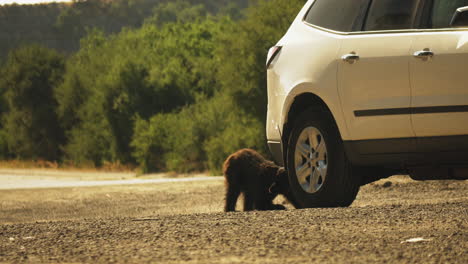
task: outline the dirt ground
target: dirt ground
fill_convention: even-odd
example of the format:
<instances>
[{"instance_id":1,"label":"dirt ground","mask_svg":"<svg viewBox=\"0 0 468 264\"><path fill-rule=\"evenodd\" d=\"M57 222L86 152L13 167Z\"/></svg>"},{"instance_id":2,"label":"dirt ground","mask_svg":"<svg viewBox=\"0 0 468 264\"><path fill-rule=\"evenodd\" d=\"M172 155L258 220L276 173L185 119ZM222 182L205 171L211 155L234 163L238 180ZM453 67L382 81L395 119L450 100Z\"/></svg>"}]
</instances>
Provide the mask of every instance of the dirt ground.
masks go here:
<instances>
[{"instance_id":1,"label":"dirt ground","mask_svg":"<svg viewBox=\"0 0 468 264\"><path fill-rule=\"evenodd\" d=\"M362 187L357 199L350 208L296 210L289 206L287 211L223 213L223 180L215 177L212 181L119 186L16 190L0 190L0 263L16 263L20 262L45 263L468 263L468 181L439 181L415 182L404 176L397 176Z\"/></svg>"}]
</instances>

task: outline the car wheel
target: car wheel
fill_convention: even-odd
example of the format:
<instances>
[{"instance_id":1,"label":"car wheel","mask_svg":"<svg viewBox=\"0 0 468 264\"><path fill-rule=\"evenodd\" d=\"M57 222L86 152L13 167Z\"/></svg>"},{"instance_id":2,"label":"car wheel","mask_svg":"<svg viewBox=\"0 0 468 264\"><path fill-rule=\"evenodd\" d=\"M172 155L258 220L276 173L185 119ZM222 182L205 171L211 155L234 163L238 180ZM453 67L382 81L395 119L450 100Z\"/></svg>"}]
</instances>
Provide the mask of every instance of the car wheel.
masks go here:
<instances>
[{"instance_id":1,"label":"car wheel","mask_svg":"<svg viewBox=\"0 0 468 264\"><path fill-rule=\"evenodd\" d=\"M361 179L353 175L352 167L345 154L342 141L334 121L329 112L308 110L300 114L294 123L289 138L287 152L287 165L291 191L297 203L302 208L321 207L340 207L349 206L354 200L359 190Z\"/></svg>"}]
</instances>

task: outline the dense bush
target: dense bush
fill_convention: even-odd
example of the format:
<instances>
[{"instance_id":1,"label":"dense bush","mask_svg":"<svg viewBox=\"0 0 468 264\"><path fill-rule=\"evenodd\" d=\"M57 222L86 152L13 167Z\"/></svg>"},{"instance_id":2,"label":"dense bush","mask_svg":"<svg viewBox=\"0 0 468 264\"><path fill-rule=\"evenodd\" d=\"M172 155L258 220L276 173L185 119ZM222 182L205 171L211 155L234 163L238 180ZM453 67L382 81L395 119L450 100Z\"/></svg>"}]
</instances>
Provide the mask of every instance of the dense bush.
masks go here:
<instances>
[{"instance_id":1,"label":"dense bush","mask_svg":"<svg viewBox=\"0 0 468 264\"><path fill-rule=\"evenodd\" d=\"M219 173L225 157L237 149L245 147L256 148L263 146L264 142L263 128L257 120L237 107L228 95L219 95L209 99L201 98L194 104L186 107L180 111L167 114L159 114L146 121L141 119L136 122L134 139L132 143L135 157L144 171L157 170L171 170L183 172L208 169L214 173Z\"/></svg>"},{"instance_id":2,"label":"dense bush","mask_svg":"<svg viewBox=\"0 0 468 264\"><path fill-rule=\"evenodd\" d=\"M4 130L0 130L0 159L6 159L11 157L9 155L10 153L8 149L8 143L7 141L8 135Z\"/></svg>"},{"instance_id":3,"label":"dense bush","mask_svg":"<svg viewBox=\"0 0 468 264\"><path fill-rule=\"evenodd\" d=\"M105 161L114 161L129 162L133 161L129 144L133 135L133 123L137 118L148 119L154 114L171 112L194 102L197 95L212 96L217 89L214 63L215 40L224 29L233 23L228 19L220 20L208 17L197 23L167 23L160 27L148 24L138 30L126 30L117 35L105 37L102 32L96 31L90 33L87 38L82 40L82 49L69 60L64 82L57 90L58 112L68 136L68 143L65 147L67 158L79 162L92 162L98 165Z\"/></svg>"},{"instance_id":4,"label":"dense bush","mask_svg":"<svg viewBox=\"0 0 468 264\"><path fill-rule=\"evenodd\" d=\"M63 134L55 111L57 104L54 98L54 89L62 80L65 69L63 56L54 51L37 46L29 46L18 49L11 53L1 72L0 87L8 109L3 115L3 130L6 134L6 141L9 147L9 151L18 158L29 159L43 158L49 160L57 160L60 156L60 145L63 140Z\"/></svg>"},{"instance_id":5,"label":"dense bush","mask_svg":"<svg viewBox=\"0 0 468 264\"><path fill-rule=\"evenodd\" d=\"M0 83L0 114L4 121L0 125L0 157L38 158L99 166L108 162L138 163L144 171L167 170L182 172L209 170L219 174L224 158L238 148L250 147L266 153L264 129L266 105L266 80L265 59L267 51L284 33L305 0L288 0L252 1L253 5L242 15L236 6L225 1L192 0L160 1L145 19L132 22L137 28L127 28L108 36L109 28L86 29L86 25L114 25L97 14L103 10L121 11L122 21L147 0L94 1L74 3L71 9L62 9L57 27L69 30L70 37L86 33L80 42L79 51L68 57L65 64L63 57L56 52L35 46L13 51L1 70L4 77ZM85 14L89 7L97 13ZM128 10L123 11L125 3L130 5ZM121 30L118 22L114 30ZM244 5L244 0L235 1Z\"/></svg>"},{"instance_id":6,"label":"dense bush","mask_svg":"<svg viewBox=\"0 0 468 264\"><path fill-rule=\"evenodd\" d=\"M272 0L268 1L260 1L257 5L247 9L246 18L242 20L227 34L218 47L218 55L224 63L220 64L220 68L217 78L225 91L229 92L246 111L253 114L260 120L264 121L266 117L267 94L266 87L266 55L269 48L276 44L279 39L283 36L300 9L306 1L302 0Z\"/></svg>"}]
</instances>

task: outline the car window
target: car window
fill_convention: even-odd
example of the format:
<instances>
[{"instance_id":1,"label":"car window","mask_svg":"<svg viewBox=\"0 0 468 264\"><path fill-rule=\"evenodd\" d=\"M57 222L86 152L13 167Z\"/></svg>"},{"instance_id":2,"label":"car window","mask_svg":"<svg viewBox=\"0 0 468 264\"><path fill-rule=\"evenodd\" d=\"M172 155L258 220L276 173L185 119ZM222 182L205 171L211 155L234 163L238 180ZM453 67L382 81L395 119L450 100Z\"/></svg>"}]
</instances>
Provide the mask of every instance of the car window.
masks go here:
<instances>
[{"instance_id":1,"label":"car window","mask_svg":"<svg viewBox=\"0 0 468 264\"><path fill-rule=\"evenodd\" d=\"M366 21L364 29L365 31L384 30L388 30L411 29L417 12L417 8L419 4L419 0L373 0Z\"/></svg>"},{"instance_id":2,"label":"car window","mask_svg":"<svg viewBox=\"0 0 468 264\"><path fill-rule=\"evenodd\" d=\"M347 32L358 30L360 30L360 27L356 27L355 23L359 22L357 18L367 8L369 0L316 0L315 2L305 17L305 21L311 24L336 31Z\"/></svg>"},{"instance_id":3,"label":"car window","mask_svg":"<svg viewBox=\"0 0 468 264\"><path fill-rule=\"evenodd\" d=\"M448 28L455 12L459 7L463 7L468 6L468 0L433 0L433 5L431 13L429 28Z\"/></svg>"}]
</instances>

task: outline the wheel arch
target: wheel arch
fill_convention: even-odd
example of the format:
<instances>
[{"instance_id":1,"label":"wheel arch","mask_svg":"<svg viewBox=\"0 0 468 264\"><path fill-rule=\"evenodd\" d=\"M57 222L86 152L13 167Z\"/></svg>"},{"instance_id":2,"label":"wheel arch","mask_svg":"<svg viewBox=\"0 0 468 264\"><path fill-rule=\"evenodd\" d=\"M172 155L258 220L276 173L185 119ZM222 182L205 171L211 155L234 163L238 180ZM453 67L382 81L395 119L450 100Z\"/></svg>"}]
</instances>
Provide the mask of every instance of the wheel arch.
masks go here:
<instances>
[{"instance_id":1,"label":"wheel arch","mask_svg":"<svg viewBox=\"0 0 468 264\"><path fill-rule=\"evenodd\" d=\"M285 110L284 119L283 132L281 140L283 152L282 152L284 164L287 165L287 153L289 136L296 118L303 112L311 108L315 112L320 112L320 111L328 113L337 128L338 135L342 140L346 140L346 136L343 134L348 132L345 122L339 114L341 113L341 106L339 110L334 109L339 113L334 113L323 99L316 94L311 92L306 92L298 94L294 97L286 111ZM379 166L360 166L358 167L354 167L355 171L359 173L362 177L361 186L402 172L401 170Z\"/></svg>"},{"instance_id":2,"label":"wheel arch","mask_svg":"<svg viewBox=\"0 0 468 264\"><path fill-rule=\"evenodd\" d=\"M287 149L289 135L292 129L295 120L299 115L301 113L308 109L312 109L317 112L321 111L329 113L338 129L338 133L343 141L343 133L347 133L347 129L344 123L337 122L337 116L341 116L341 108L334 111L339 111L338 113L334 113L329 106L321 97L314 93L310 92L304 92L294 96L290 101L290 104L284 108L283 118L284 116L282 134L281 142L282 140L283 149ZM286 150L283 153L283 161L286 157Z\"/></svg>"}]
</instances>

